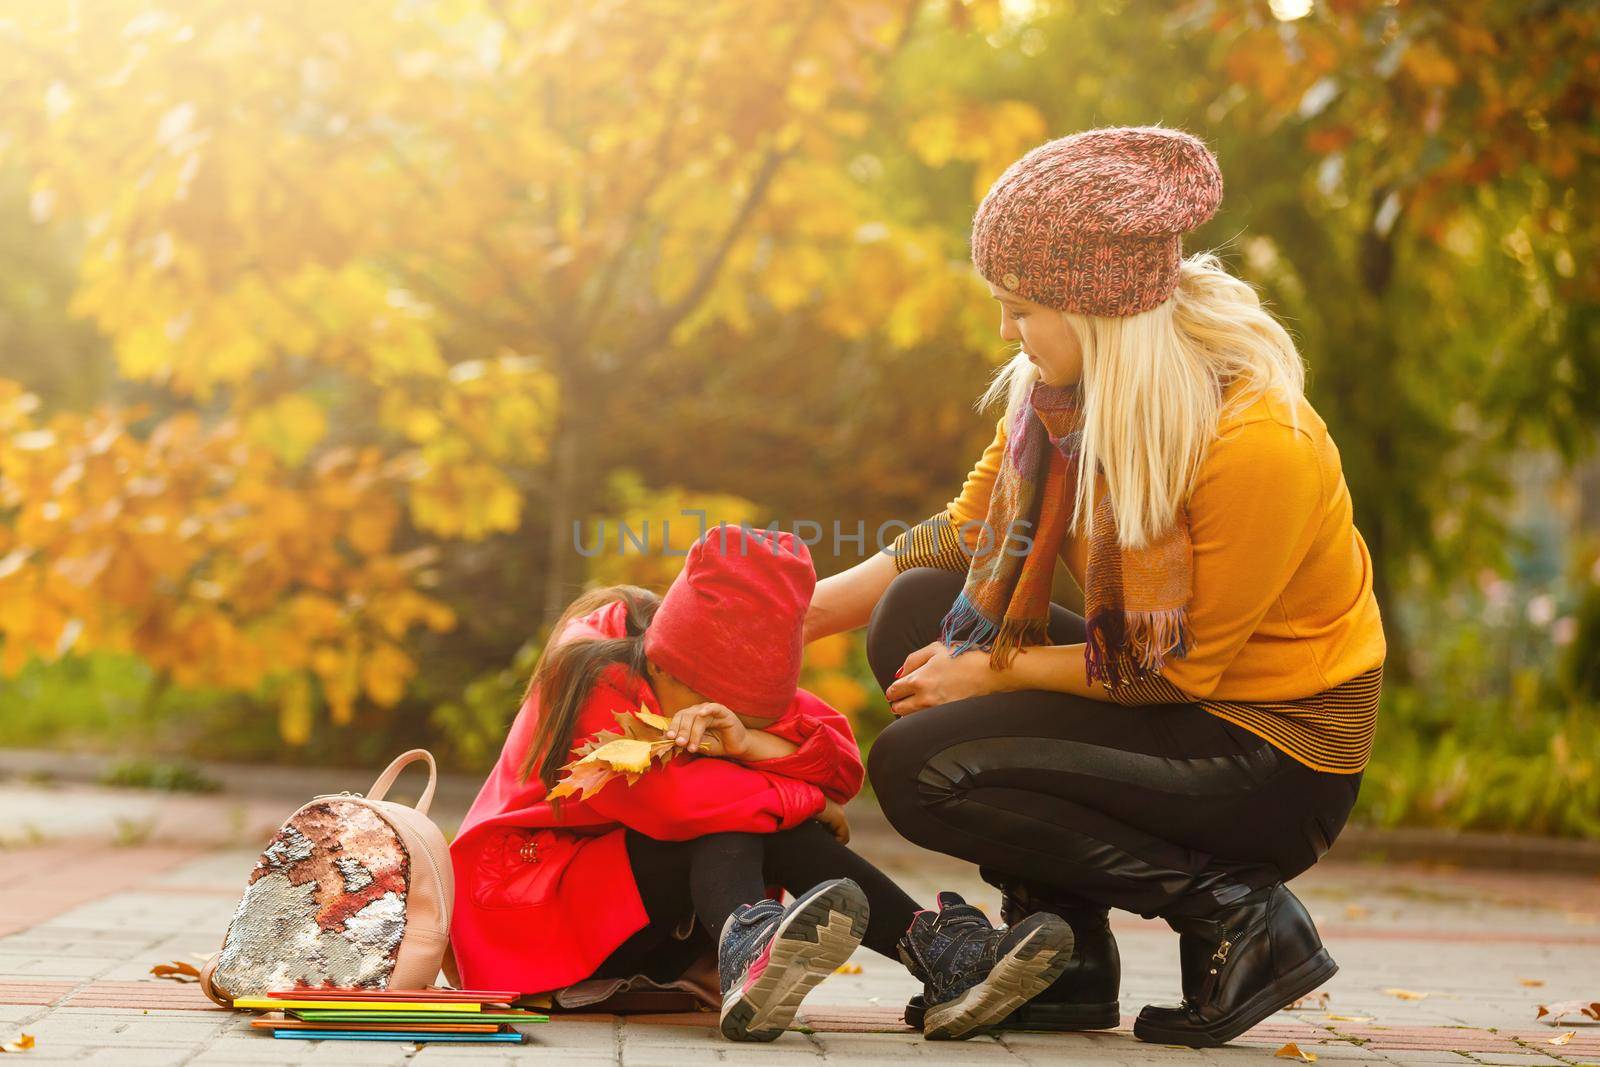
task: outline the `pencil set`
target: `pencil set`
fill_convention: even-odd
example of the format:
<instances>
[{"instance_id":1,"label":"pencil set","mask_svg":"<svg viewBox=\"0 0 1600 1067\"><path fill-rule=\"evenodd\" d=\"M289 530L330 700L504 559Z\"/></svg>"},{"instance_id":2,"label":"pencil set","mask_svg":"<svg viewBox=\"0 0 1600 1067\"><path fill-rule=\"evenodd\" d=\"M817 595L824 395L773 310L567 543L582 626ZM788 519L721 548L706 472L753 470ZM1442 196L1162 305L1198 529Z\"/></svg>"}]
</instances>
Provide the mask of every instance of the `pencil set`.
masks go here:
<instances>
[{"instance_id":1,"label":"pencil set","mask_svg":"<svg viewBox=\"0 0 1600 1067\"><path fill-rule=\"evenodd\" d=\"M233 1007L275 1013L252 1021L252 1028L267 1031L276 1039L386 1041L426 1043L522 1043L524 1035L513 1026L547 1022L549 1016L511 1007L520 994L508 991L436 989L381 991L358 989L296 989L270 991L265 997L236 999Z\"/></svg>"}]
</instances>

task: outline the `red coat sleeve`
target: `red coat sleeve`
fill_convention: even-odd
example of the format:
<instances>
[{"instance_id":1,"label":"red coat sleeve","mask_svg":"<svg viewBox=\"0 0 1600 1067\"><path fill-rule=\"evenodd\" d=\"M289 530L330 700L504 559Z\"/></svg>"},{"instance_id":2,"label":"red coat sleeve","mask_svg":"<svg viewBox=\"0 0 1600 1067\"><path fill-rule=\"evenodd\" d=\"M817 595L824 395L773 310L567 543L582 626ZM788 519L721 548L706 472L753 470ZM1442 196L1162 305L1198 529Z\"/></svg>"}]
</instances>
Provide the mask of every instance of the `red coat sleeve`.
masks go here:
<instances>
[{"instance_id":1,"label":"red coat sleeve","mask_svg":"<svg viewBox=\"0 0 1600 1067\"><path fill-rule=\"evenodd\" d=\"M800 690L790 712L765 728L767 732L796 744L797 751L786 756L749 764L748 767L814 784L830 799L843 804L859 793L864 779L864 768L853 732L846 717L810 692Z\"/></svg>"},{"instance_id":2,"label":"red coat sleeve","mask_svg":"<svg viewBox=\"0 0 1600 1067\"><path fill-rule=\"evenodd\" d=\"M632 785L614 780L594 794L584 794L583 803L596 814L660 840L684 840L719 832L773 832L795 826L822 811L824 794L816 784L721 759L680 753L665 764L654 766ZM639 698L606 684L598 685L580 717L579 743L608 726L614 728L616 712L638 710Z\"/></svg>"}]
</instances>

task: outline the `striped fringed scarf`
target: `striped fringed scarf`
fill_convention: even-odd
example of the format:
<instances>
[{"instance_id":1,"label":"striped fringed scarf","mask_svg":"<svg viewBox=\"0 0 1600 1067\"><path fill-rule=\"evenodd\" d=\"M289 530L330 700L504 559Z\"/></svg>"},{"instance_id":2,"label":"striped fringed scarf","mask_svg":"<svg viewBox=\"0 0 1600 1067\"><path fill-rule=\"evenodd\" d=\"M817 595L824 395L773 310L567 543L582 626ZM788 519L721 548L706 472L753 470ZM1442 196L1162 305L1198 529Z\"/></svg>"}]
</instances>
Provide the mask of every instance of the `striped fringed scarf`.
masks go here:
<instances>
[{"instance_id":1,"label":"striped fringed scarf","mask_svg":"<svg viewBox=\"0 0 1600 1067\"><path fill-rule=\"evenodd\" d=\"M1035 383L1027 404L1019 406L1008 429L1005 454L998 471L984 525L973 544L968 530L961 531L972 557L964 588L942 621L941 638L957 656L973 646L990 652L991 666L1004 670L1021 646L1050 643L1048 624L1053 569L1071 520L1082 439L1082 414L1078 389ZM1085 584L1087 633L1086 664L1088 679L1116 687L1160 671L1166 656L1183 657L1191 644L1186 612L1192 584L1190 539L1186 514L1144 548L1129 550L1119 546L1115 519L1108 496L1095 505Z\"/></svg>"}]
</instances>

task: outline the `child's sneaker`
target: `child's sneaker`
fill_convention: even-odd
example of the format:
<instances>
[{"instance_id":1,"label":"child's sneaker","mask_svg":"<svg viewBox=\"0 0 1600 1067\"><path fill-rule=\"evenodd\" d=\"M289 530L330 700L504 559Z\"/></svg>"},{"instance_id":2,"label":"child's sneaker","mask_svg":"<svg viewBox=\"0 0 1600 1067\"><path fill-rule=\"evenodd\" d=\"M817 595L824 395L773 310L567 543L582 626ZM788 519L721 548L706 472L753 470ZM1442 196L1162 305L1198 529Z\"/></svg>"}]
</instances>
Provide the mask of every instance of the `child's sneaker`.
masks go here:
<instances>
[{"instance_id":1,"label":"child's sneaker","mask_svg":"<svg viewBox=\"0 0 1600 1067\"><path fill-rule=\"evenodd\" d=\"M1054 914L1036 912L1009 928L995 929L983 913L952 892L938 894L939 912L919 911L897 946L903 962L924 985L924 1035L929 1039L953 1039L974 1036L995 1026L1017 1008L1050 986L1069 964L1074 942L1071 926Z\"/></svg>"},{"instance_id":2,"label":"child's sneaker","mask_svg":"<svg viewBox=\"0 0 1600 1067\"><path fill-rule=\"evenodd\" d=\"M772 899L741 906L726 920L719 942L719 968L723 998L720 1029L725 1038L742 1041L772 1041L787 1029L806 993L848 960L866 933L870 908L862 889L851 879L838 879L820 884L785 907Z\"/></svg>"}]
</instances>

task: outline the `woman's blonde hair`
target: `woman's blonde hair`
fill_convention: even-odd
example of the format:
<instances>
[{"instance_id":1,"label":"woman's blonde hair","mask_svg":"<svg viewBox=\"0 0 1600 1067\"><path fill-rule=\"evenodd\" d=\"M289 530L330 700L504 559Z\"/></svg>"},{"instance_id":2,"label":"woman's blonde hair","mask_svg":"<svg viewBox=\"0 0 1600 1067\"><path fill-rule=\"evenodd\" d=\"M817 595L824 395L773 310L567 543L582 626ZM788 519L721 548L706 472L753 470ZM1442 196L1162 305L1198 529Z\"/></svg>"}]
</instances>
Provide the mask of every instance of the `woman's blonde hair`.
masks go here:
<instances>
[{"instance_id":1,"label":"woman's blonde hair","mask_svg":"<svg viewBox=\"0 0 1600 1067\"><path fill-rule=\"evenodd\" d=\"M1289 334L1263 306L1254 287L1229 273L1216 255L1207 250L1182 261L1175 295L1154 309L1127 317L1101 317L1059 312L1082 344L1084 429L1073 515L1074 527L1088 534L1093 514L1094 470L1103 472L1122 546L1136 549L1166 530L1186 503L1224 411L1224 395L1236 381L1241 387L1227 397L1226 404L1244 406L1263 393L1277 393L1293 411L1304 392L1305 368ZM978 403L980 409L1005 400L1008 424L1038 378L1037 369L1021 351L998 371Z\"/></svg>"}]
</instances>

